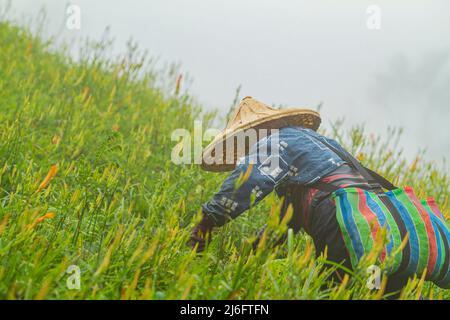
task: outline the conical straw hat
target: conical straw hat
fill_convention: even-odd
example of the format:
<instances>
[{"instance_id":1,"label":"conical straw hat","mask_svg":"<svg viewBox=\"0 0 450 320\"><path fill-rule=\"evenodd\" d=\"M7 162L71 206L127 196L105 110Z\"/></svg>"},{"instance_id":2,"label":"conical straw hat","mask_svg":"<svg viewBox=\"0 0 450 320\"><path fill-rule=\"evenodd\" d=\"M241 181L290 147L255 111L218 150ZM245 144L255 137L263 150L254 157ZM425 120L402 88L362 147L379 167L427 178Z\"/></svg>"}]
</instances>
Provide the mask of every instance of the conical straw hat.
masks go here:
<instances>
[{"instance_id":1,"label":"conical straw hat","mask_svg":"<svg viewBox=\"0 0 450 320\"><path fill-rule=\"evenodd\" d=\"M321 122L320 115L315 111L308 109L291 108L281 109L275 109L250 97L245 97L240 104L229 121L225 129L217 135L209 145L204 149L203 154L202 168L205 170L218 172L223 171L229 171L234 169L236 164L236 160L247 154L251 143L247 143L245 135L247 135L250 129L257 133L256 141L263 137L265 131L272 129L277 129L288 126L300 126L312 129L317 130ZM238 135L244 136L243 142L245 146L239 148Z\"/></svg>"}]
</instances>

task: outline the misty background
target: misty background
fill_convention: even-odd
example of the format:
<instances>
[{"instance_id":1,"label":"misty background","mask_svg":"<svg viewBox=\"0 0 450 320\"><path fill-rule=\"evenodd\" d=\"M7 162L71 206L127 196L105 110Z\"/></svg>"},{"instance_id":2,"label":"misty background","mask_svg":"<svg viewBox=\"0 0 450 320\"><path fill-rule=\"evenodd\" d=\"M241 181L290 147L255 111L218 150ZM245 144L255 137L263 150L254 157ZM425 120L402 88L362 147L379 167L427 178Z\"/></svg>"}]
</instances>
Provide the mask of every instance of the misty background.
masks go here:
<instances>
[{"instance_id":1,"label":"misty background","mask_svg":"<svg viewBox=\"0 0 450 320\"><path fill-rule=\"evenodd\" d=\"M427 149L425 159L441 163L443 158L450 158L449 118L450 114L450 2L446 0L381 0L375 1L355 0L343 1L321 0L312 1L292 0L277 1L273 0L149 0L80 0L67 2L62 0L12 0L12 8L8 15L25 24L44 7L47 15L45 34L56 36L57 40L75 43L77 39L88 37L100 40L107 26L115 40L114 52L125 52L127 41L132 38L162 64L169 62L181 63L182 74L192 80L189 90L204 107L218 109L222 115L226 114L233 100L237 86L241 86L241 98L248 95L269 104L315 108L322 101L321 115L325 126L338 119L345 118L345 125L365 124L366 133L382 134L386 138L388 127L401 127L405 129L400 144L404 149L406 157L411 160L419 150ZM66 28L67 4L77 5L81 10L81 27L79 31ZM380 29L369 29L366 21L374 16L366 11L371 4L380 8ZM1 7L6 1L0 0Z\"/></svg>"}]
</instances>

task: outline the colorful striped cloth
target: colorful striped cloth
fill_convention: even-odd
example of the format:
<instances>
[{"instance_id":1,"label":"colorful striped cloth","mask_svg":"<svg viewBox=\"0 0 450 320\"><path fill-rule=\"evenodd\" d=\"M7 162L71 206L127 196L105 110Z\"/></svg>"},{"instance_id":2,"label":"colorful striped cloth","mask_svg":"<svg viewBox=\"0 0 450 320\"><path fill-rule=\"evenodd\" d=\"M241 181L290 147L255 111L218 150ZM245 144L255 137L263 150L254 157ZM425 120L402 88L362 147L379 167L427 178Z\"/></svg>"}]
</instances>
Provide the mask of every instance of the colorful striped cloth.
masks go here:
<instances>
[{"instance_id":1,"label":"colorful striped cloth","mask_svg":"<svg viewBox=\"0 0 450 320\"><path fill-rule=\"evenodd\" d=\"M315 187L302 186L299 191L295 195L295 199L299 199L299 201L292 200L296 203L300 204L300 210L294 210L294 213L299 213L296 218L296 219L300 220L302 227L306 230L308 234L311 234L311 214L313 211L313 207L322 200L330 196L332 192L313 188ZM321 179L320 181L336 187L336 190L340 188L351 186L369 190L370 187L366 180L353 168L345 163L335 170Z\"/></svg>"},{"instance_id":2,"label":"colorful striped cloth","mask_svg":"<svg viewBox=\"0 0 450 320\"><path fill-rule=\"evenodd\" d=\"M398 252L393 258L393 264L389 269L388 274L400 271L408 275L416 275L421 276L426 268L426 279L443 288L450 288L450 269L449 265L450 255L450 231L442 213L433 199L419 200L411 187L400 188L380 194L353 187L336 190L332 196L336 205L337 219L341 229L345 243L350 255L352 266L356 267L362 256L369 253L373 247L379 231L383 228L387 228L387 240L379 258L381 263L394 252ZM408 234L408 242L402 251L397 250ZM386 204L390 202L397 210L389 209Z\"/></svg>"}]
</instances>

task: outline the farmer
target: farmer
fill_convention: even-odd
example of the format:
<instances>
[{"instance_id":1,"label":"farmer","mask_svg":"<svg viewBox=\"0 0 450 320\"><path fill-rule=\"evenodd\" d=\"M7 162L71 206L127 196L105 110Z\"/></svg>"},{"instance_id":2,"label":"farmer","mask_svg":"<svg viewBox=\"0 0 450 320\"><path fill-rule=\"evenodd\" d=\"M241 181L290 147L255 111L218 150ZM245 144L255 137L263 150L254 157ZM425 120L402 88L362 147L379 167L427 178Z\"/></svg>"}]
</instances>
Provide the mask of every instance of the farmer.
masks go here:
<instances>
[{"instance_id":1,"label":"farmer","mask_svg":"<svg viewBox=\"0 0 450 320\"><path fill-rule=\"evenodd\" d=\"M303 229L313 238L317 256L327 248L327 259L351 269L363 253L355 238L371 237L370 231L350 227L347 217L342 218L346 213L344 203L338 212L343 214L337 216L336 201L331 194L350 190L345 199L351 199L354 191L355 197L368 195L364 201L371 206L368 210L359 199L359 208L364 212L351 212L356 220L359 216L369 219L369 209L376 213L372 218L370 226L374 225L375 218L379 218L383 227L382 211L376 210L374 203L383 208L385 214L390 216L385 221L391 221L390 228L392 242L398 246L410 230L409 225L402 222L401 216L381 188L396 189L393 185L375 173L363 167L335 141L316 133L321 121L318 112L305 109L274 109L247 96L241 102L224 131L218 135L204 151L202 167L206 170L219 172L233 170L216 194L202 206L203 218L191 233L190 245L199 251L203 250L206 243L210 238L212 230L225 224L262 200L266 195L275 190L282 202L281 220L290 206L294 209L288 225L295 233ZM408 244L403 252L403 259L398 261L395 272L388 277L386 292L397 292L402 289L426 256L425 267L432 267L431 273L443 281L447 281L449 272L448 229L442 231L443 227L439 220L435 229L440 236L446 246L431 246L433 239L427 241L427 246L434 249L423 254L415 252L416 246ZM263 229L254 244L256 249L264 231ZM380 195L381 201L375 200L371 202L373 195ZM339 270L334 277L341 278L343 273ZM430 235L426 234L417 236L422 240ZM438 262L436 248L441 250ZM282 237L276 244L282 243L286 237ZM388 252L392 251L388 244Z\"/></svg>"}]
</instances>

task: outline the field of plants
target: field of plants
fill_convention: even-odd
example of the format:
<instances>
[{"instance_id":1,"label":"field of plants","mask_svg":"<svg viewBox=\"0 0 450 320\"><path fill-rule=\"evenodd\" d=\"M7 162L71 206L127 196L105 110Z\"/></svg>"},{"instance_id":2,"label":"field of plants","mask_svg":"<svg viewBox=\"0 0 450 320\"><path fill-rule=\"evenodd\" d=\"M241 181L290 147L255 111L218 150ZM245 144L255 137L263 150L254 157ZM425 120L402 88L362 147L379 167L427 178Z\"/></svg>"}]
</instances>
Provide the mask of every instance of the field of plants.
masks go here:
<instances>
[{"instance_id":1,"label":"field of plants","mask_svg":"<svg viewBox=\"0 0 450 320\"><path fill-rule=\"evenodd\" d=\"M340 284L327 284L326 279L331 270L323 268L327 257L315 258L311 239L306 234L289 235L287 243L275 249L262 246L255 253L250 250L255 234L267 222L270 234L282 231L287 227L278 221L279 205L276 197L271 195L258 206L214 233L213 240L203 254L197 254L186 245L191 229L200 217L200 207L219 187L225 175L203 172L198 165L174 165L170 158L175 143L170 134L179 127L193 131L194 120L202 120L206 129L215 120L224 122L213 113L205 113L190 95L177 86L177 68L157 71L152 60L130 42L128 52L117 58L109 58L109 39L98 43L86 42L76 62L63 47L55 51L51 41L6 21L0 21L0 299L381 299L384 290L369 291L366 286L366 267L376 259L376 251L361 262L361 267ZM407 162L395 142L402 130L390 130L390 143L364 131L364 125L348 129L343 122L329 124L324 113L326 133L342 142L368 166L400 184L413 186L419 196L434 195L445 214L449 211L449 179L446 164L424 163L420 156ZM400 298L417 299L421 294L432 299L450 299L450 293L416 278L409 283ZM76 266L80 272L80 289L70 287L69 266Z\"/></svg>"}]
</instances>

